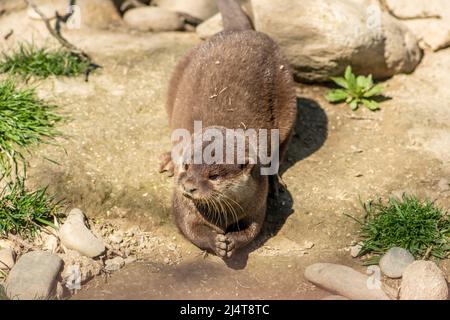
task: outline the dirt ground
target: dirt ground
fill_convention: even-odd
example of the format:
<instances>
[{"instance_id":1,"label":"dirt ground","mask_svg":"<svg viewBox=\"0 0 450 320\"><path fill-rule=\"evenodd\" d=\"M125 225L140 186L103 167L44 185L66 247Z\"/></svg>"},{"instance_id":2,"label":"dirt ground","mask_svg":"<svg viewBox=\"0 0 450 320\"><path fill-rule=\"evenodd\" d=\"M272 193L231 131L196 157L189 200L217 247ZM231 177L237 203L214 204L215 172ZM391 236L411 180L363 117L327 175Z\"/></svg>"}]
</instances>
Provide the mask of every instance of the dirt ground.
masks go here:
<instances>
[{"instance_id":1,"label":"dirt ground","mask_svg":"<svg viewBox=\"0 0 450 320\"><path fill-rule=\"evenodd\" d=\"M90 53L102 67L85 83L82 78L70 79L53 78L37 83L40 96L61 106L61 111L71 119L60 128L67 137L59 141L62 147L41 146L31 161L29 176L31 186L45 186L66 200L68 208L78 207L96 221L115 220L126 226L138 226L160 240L158 254L150 255L106 278L101 276L86 284L73 299L264 299L320 299L329 294L307 282L303 276L304 268L315 262L341 263L366 272L360 260L351 258L348 247L357 239L358 225L343 214L362 217L363 212L359 201L409 192L435 200L445 208L450 208L450 192L438 186L442 178L450 178L450 48L436 53L426 52L423 62L412 75L397 75L384 83L389 100L381 104L381 112L373 113L363 109L353 112L344 105L330 105L324 98L327 87L298 85L299 120L283 174L288 190L278 203L271 203L267 222L262 235L252 246L227 263L213 256L205 256L178 233L170 217L171 179L157 173L158 157L164 151L168 151L170 135L164 107L168 79L178 59L200 41L194 33L133 33L120 28L109 31L82 30L66 32L70 40ZM29 20L23 11L0 19L0 36L7 34L12 27L15 35L1 45L1 49L12 47L22 39L51 44L41 23ZM180 258L175 262L166 258L175 247ZM450 263L444 261L441 266L450 276ZM44 156L59 163L48 162Z\"/></svg>"}]
</instances>

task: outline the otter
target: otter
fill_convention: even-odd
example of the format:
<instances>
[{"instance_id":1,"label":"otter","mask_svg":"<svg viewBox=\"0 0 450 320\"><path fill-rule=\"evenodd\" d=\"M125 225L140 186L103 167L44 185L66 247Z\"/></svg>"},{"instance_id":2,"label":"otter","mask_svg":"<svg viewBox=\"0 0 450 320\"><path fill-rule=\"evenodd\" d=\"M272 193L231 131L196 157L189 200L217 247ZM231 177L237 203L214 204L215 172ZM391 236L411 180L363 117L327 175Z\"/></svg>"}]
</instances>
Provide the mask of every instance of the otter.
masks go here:
<instances>
[{"instance_id":1,"label":"otter","mask_svg":"<svg viewBox=\"0 0 450 320\"><path fill-rule=\"evenodd\" d=\"M279 129L279 163L283 160L288 145L293 133L296 117L296 97L293 79L289 66L276 43L268 36L253 29L251 21L234 0L216 0L223 18L224 30L192 50L178 63L170 81L166 106L171 130L184 129L194 136L194 121L201 121L204 128L216 128L223 133L225 129ZM264 176L260 171L261 164L248 162L241 164L193 164L186 158L175 166L170 153L163 154L160 171L168 171L176 177L173 198L173 210L176 223L181 232L193 243L200 248L214 253L223 258L230 258L236 250L249 244L259 233L265 218L269 189L275 193L278 189L278 175ZM194 154L203 150L194 150Z\"/></svg>"}]
</instances>

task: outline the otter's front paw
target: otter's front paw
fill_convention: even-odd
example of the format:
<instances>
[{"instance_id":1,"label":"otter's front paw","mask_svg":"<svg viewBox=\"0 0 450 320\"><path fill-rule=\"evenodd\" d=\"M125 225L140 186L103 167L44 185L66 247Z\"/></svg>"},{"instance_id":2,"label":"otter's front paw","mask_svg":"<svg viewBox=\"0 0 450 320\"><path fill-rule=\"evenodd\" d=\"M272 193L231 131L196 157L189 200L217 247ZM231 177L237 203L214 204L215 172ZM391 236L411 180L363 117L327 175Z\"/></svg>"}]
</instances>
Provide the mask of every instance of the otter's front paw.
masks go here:
<instances>
[{"instance_id":1,"label":"otter's front paw","mask_svg":"<svg viewBox=\"0 0 450 320\"><path fill-rule=\"evenodd\" d=\"M167 174L169 177L173 177L174 175L174 165L172 161L171 154L171 152L165 152L167 153L163 153L160 157L160 162L159 173L167 172Z\"/></svg>"},{"instance_id":2,"label":"otter's front paw","mask_svg":"<svg viewBox=\"0 0 450 320\"><path fill-rule=\"evenodd\" d=\"M223 258L230 258L233 254L235 250L235 243L234 239L225 235L220 234L216 236L215 243L215 251L217 255Z\"/></svg>"}]
</instances>

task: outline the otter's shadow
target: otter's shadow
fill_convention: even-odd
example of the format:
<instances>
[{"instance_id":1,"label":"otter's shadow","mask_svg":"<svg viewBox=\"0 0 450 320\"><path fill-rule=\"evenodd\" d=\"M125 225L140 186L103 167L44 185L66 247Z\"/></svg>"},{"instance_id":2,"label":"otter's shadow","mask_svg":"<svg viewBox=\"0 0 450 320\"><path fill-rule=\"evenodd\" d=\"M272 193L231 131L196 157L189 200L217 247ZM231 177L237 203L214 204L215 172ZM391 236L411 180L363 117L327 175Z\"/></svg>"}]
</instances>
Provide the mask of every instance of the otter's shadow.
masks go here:
<instances>
[{"instance_id":1,"label":"otter's shadow","mask_svg":"<svg viewBox=\"0 0 450 320\"><path fill-rule=\"evenodd\" d=\"M321 148L327 139L328 133L328 118L326 114L319 104L313 100L302 98L297 98L297 107L298 113L294 136L293 136L283 163L280 168L280 176L282 176L287 170L298 162L308 157ZM242 269L246 266L249 254L261 247L271 238L277 235L282 228L289 216L294 212L293 207L293 198L289 190L289 184L286 190L281 191L277 200L269 198L266 218L261 233L251 244L237 252L231 259L225 261L228 267L235 269Z\"/></svg>"}]
</instances>

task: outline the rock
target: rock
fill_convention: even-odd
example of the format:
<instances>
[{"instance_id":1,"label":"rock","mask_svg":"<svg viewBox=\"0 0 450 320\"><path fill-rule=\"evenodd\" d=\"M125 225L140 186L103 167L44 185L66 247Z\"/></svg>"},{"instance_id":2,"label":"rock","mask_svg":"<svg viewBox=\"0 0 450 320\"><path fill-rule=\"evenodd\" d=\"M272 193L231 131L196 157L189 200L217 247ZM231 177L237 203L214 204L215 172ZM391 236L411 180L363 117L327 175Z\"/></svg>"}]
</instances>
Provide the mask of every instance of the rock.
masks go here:
<instances>
[{"instance_id":1,"label":"rock","mask_svg":"<svg viewBox=\"0 0 450 320\"><path fill-rule=\"evenodd\" d=\"M125 265L127 265L133 263L137 261L138 260L134 257L128 256L130 257L128 257L125 259L124 260Z\"/></svg>"},{"instance_id":2,"label":"rock","mask_svg":"<svg viewBox=\"0 0 450 320\"><path fill-rule=\"evenodd\" d=\"M427 1L417 0L387 0L387 4L393 14L400 18L406 18L407 20L402 21L421 41L424 45L424 47L429 47L433 50L436 51L450 46L450 8L447 0L431 0ZM436 18L420 19L422 17L438 17L439 15L440 19ZM417 18L415 19L407 19L409 18Z\"/></svg>"},{"instance_id":3,"label":"rock","mask_svg":"<svg viewBox=\"0 0 450 320\"><path fill-rule=\"evenodd\" d=\"M442 192L445 192L450 190L450 183L448 179L442 178L438 183L439 190Z\"/></svg>"},{"instance_id":4,"label":"rock","mask_svg":"<svg viewBox=\"0 0 450 320\"><path fill-rule=\"evenodd\" d=\"M26 300L48 298L52 297L55 293L57 284L57 279L60 271L63 265L63 261L56 255L48 252L40 251L34 251L23 255L9 273L6 283L6 288L8 296L12 299Z\"/></svg>"},{"instance_id":5,"label":"rock","mask_svg":"<svg viewBox=\"0 0 450 320\"><path fill-rule=\"evenodd\" d=\"M66 248L74 250L88 257L94 258L105 252L105 246L103 242L94 236L92 232L85 226L85 218L80 209L73 209L69 214L65 222L59 230L59 235L61 242Z\"/></svg>"},{"instance_id":6,"label":"rock","mask_svg":"<svg viewBox=\"0 0 450 320\"><path fill-rule=\"evenodd\" d=\"M115 244L119 244L123 242L123 237L119 234L115 233L111 235L108 238L109 241Z\"/></svg>"},{"instance_id":7,"label":"rock","mask_svg":"<svg viewBox=\"0 0 450 320\"><path fill-rule=\"evenodd\" d=\"M350 253L353 258L354 258L358 257L361 251L362 247L362 245L361 244L357 244L355 245L350 247Z\"/></svg>"},{"instance_id":8,"label":"rock","mask_svg":"<svg viewBox=\"0 0 450 320\"><path fill-rule=\"evenodd\" d=\"M296 80L310 82L314 81L319 82L329 81L330 76L342 75L347 65L352 65L354 72L358 74L372 74L377 79L389 77L399 73L407 73L412 72L421 60L422 52L419 47L415 36L401 23L382 11L378 5L367 5L348 0L286 0L281 3L270 0L253 0L252 5L252 12L256 30L267 34L278 43L292 67ZM206 33L206 26L201 25L197 28L198 34L204 37ZM209 26L218 26L218 21L207 21Z\"/></svg>"},{"instance_id":9,"label":"rock","mask_svg":"<svg viewBox=\"0 0 450 320\"><path fill-rule=\"evenodd\" d=\"M448 285L442 271L438 268L434 262L421 260L422 261L416 261L409 265L404 272L401 285L400 298L402 300L448 300Z\"/></svg>"},{"instance_id":10,"label":"rock","mask_svg":"<svg viewBox=\"0 0 450 320\"><path fill-rule=\"evenodd\" d=\"M176 13L162 8L152 7L142 7L138 8L135 8L127 11L124 16L124 21L131 27L138 30L145 31L154 31L158 32L165 31L172 31L181 30L184 25L183 19Z\"/></svg>"},{"instance_id":11,"label":"rock","mask_svg":"<svg viewBox=\"0 0 450 320\"><path fill-rule=\"evenodd\" d=\"M209 18L218 12L216 1L208 0L156 0L151 3L159 7L173 12L177 12L187 14L198 19L205 20Z\"/></svg>"},{"instance_id":12,"label":"rock","mask_svg":"<svg viewBox=\"0 0 450 320\"><path fill-rule=\"evenodd\" d=\"M69 20L68 24L76 28L90 27L92 28L105 29L114 24L117 24L121 22L121 18L117 10L112 1L98 0L77 0L76 5L79 10L75 10L75 12ZM43 13L49 18L55 17L55 11L57 11L61 16L69 12L70 8L67 1L55 0L35 0L36 4ZM28 16L32 19L41 20L40 16L30 7L28 10Z\"/></svg>"},{"instance_id":13,"label":"rock","mask_svg":"<svg viewBox=\"0 0 450 320\"><path fill-rule=\"evenodd\" d=\"M59 241L57 237L52 234L46 234L44 235L43 236L43 245L42 249L45 251L50 251L48 252L56 253L57 249L58 249Z\"/></svg>"},{"instance_id":14,"label":"rock","mask_svg":"<svg viewBox=\"0 0 450 320\"><path fill-rule=\"evenodd\" d=\"M27 6L26 2L25 1L9 0L0 0L0 15L4 13L8 13L25 9Z\"/></svg>"},{"instance_id":15,"label":"rock","mask_svg":"<svg viewBox=\"0 0 450 320\"><path fill-rule=\"evenodd\" d=\"M306 268L305 273L306 279L315 284L325 289L353 300L388 300L392 297L396 296L395 290L379 283L379 286L372 286L371 278L349 267L330 263L316 263Z\"/></svg>"},{"instance_id":16,"label":"rock","mask_svg":"<svg viewBox=\"0 0 450 320\"><path fill-rule=\"evenodd\" d=\"M7 249L0 249L0 270L9 270L14 266L15 260L15 252L9 248L5 248Z\"/></svg>"},{"instance_id":17,"label":"rock","mask_svg":"<svg viewBox=\"0 0 450 320\"><path fill-rule=\"evenodd\" d=\"M329 296L328 296L320 300L349 300L348 298L338 295L331 295Z\"/></svg>"},{"instance_id":18,"label":"rock","mask_svg":"<svg viewBox=\"0 0 450 320\"><path fill-rule=\"evenodd\" d=\"M105 270L109 272L114 272L119 270L125 265L125 261L123 258L119 257L114 257L116 258L109 259L105 261Z\"/></svg>"},{"instance_id":19,"label":"rock","mask_svg":"<svg viewBox=\"0 0 450 320\"><path fill-rule=\"evenodd\" d=\"M73 287L77 283L81 285L101 273L103 266L100 261L96 261L88 257L80 255L77 251L68 250L63 254L58 254L64 262L64 268L61 274L63 284L70 289L77 289Z\"/></svg>"},{"instance_id":20,"label":"rock","mask_svg":"<svg viewBox=\"0 0 450 320\"><path fill-rule=\"evenodd\" d=\"M400 278L405 270L409 265L415 261L414 258L410 252L402 248L397 247L393 247L386 252L381 259L379 265L383 273L390 278Z\"/></svg>"}]
</instances>

